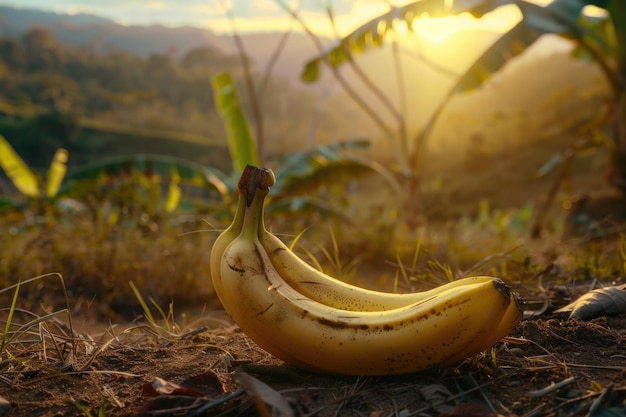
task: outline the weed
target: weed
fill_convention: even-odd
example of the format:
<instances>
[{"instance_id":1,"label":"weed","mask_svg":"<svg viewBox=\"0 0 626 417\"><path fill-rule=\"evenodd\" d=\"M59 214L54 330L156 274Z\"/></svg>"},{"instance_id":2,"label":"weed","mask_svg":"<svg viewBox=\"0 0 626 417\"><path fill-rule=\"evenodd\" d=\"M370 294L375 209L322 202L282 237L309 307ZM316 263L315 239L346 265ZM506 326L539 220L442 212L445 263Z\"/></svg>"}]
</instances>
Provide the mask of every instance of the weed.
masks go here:
<instances>
[{"instance_id":1,"label":"weed","mask_svg":"<svg viewBox=\"0 0 626 417\"><path fill-rule=\"evenodd\" d=\"M85 417L105 417L107 413L107 409L109 406L108 402L104 402L98 407L97 414L94 415L89 407L83 404L79 401L74 399L70 399L70 403L76 407Z\"/></svg>"},{"instance_id":2,"label":"weed","mask_svg":"<svg viewBox=\"0 0 626 417\"><path fill-rule=\"evenodd\" d=\"M148 320L149 325L154 332L161 337L171 338L179 336L181 329L179 325L175 321L173 309L173 303L169 303L168 311L167 315L164 311L152 297L149 298L150 302L157 310L161 318L163 324L159 324L152 314L150 308L147 304L134 283L130 280L129 284L133 293L137 299L147 320Z\"/></svg>"}]
</instances>

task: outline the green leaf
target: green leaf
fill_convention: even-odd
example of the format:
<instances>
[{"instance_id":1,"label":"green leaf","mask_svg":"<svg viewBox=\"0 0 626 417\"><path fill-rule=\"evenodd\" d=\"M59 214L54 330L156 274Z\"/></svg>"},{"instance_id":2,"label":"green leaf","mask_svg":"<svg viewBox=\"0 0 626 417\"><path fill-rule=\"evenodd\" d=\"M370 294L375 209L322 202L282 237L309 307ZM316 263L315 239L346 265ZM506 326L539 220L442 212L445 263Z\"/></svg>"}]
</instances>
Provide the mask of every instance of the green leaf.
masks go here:
<instances>
[{"instance_id":1,"label":"green leaf","mask_svg":"<svg viewBox=\"0 0 626 417\"><path fill-rule=\"evenodd\" d=\"M528 26L525 21L521 21L501 37L479 57L457 81L452 91L455 92L463 92L475 89L480 86L507 63L512 58L520 54L524 51L542 35L540 31Z\"/></svg>"},{"instance_id":2,"label":"green leaf","mask_svg":"<svg viewBox=\"0 0 626 417\"><path fill-rule=\"evenodd\" d=\"M62 149L58 149L55 154L49 170L48 172L46 188L46 196L49 198L56 196L60 188L67 171L68 150Z\"/></svg>"},{"instance_id":3,"label":"green leaf","mask_svg":"<svg viewBox=\"0 0 626 417\"><path fill-rule=\"evenodd\" d=\"M234 168L237 172L241 172L247 164L255 166L259 166L259 159L255 140L252 137L248 123L241 108L235 89L233 81L229 73L223 71L212 79L216 105L227 125L229 148Z\"/></svg>"},{"instance_id":4,"label":"green leaf","mask_svg":"<svg viewBox=\"0 0 626 417\"><path fill-rule=\"evenodd\" d=\"M14 209L20 207L20 206L17 202L3 196L0 196L0 213L1 213L6 210Z\"/></svg>"},{"instance_id":5,"label":"green leaf","mask_svg":"<svg viewBox=\"0 0 626 417\"><path fill-rule=\"evenodd\" d=\"M280 190L284 187L285 180L290 177L299 178L307 176L324 160L327 162L339 161L346 158L345 150L352 149L365 148L369 146L369 142L365 140L358 140L339 142L321 146L310 150L288 153L285 157L278 161L280 168L276 173L276 180L275 189Z\"/></svg>"},{"instance_id":6,"label":"green leaf","mask_svg":"<svg viewBox=\"0 0 626 417\"><path fill-rule=\"evenodd\" d=\"M421 0L399 7L392 6L389 11L365 23L344 37L332 44L319 55L307 62L301 75L301 79L305 82L311 83L316 81L319 75L319 66L323 61L337 68L352 57L383 45L387 33L394 30L393 25L395 20L405 20L410 30L415 25L419 25L419 17L439 17L471 11L479 7L485 10L490 5L495 8L505 3L510 3L514 0L499 1L469 0L456 0L452 2L445 0Z\"/></svg>"},{"instance_id":7,"label":"green leaf","mask_svg":"<svg viewBox=\"0 0 626 417\"><path fill-rule=\"evenodd\" d=\"M173 212L179 206L181 198L182 192L178 184L180 183L180 175L176 169L177 168L173 168L171 173L171 177L168 189L168 194L166 199L164 208L166 212Z\"/></svg>"},{"instance_id":8,"label":"green leaf","mask_svg":"<svg viewBox=\"0 0 626 417\"><path fill-rule=\"evenodd\" d=\"M533 179L538 179L542 178L551 173L562 166L564 160L563 153L557 152L550 157L533 175Z\"/></svg>"},{"instance_id":9,"label":"green leaf","mask_svg":"<svg viewBox=\"0 0 626 417\"><path fill-rule=\"evenodd\" d=\"M198 187L209 186L215 188L221 195L230 194L232 187L227 176L218 170L200 165L183 159L158 155L144 154L108 158L72 169L67 175L61 193L70 193L73 181L96 180L101 180L108 177L116 177L135 172L140 172L146 175L158 175L164 177L170 177L175 172L179 182L183 182Z\"/></svg>"},{"instance_id":10,"label":"green leaf","mask_svg":"<svg viewBox=\"0 0 626 417\"><path fill-rule=\"evenodd\" d=\"M584 29L583 41L587 44L593 45L608 56L617 57L619 53L617 39L613 22L608 16L588 16L581 14L577 23ZM576 58L592 61L593 57L587 49L578 44L571 54Z\"/></svg>"},{"instance_id":11,"label":"green leaf","mask_svg":"<svg viewBox=\"0 0 626 417\"><path fill-rule=\"evenodd\" d=\"M626 62L626 8L623 0L608 0L606 1L597 1L593 3L600 7L605 8L608 12L613 25L616 47L616 55L618 62Z\"/></svg>"},{"instance_id":12,"label":"green leaf","mask_svg":"<svg viewBox=\"0 0 626 417\"><path fill-rule=\"evenodd\" d=\"M573 36L579 36L579 30L578 19L583 9L588 2L583 0L554 0L553 2L544 7L531 3L525 1L521 1L517 3L523 15L523 19L527 25L542 33L552 33Z\"/></svg>"},{"instance_id":13,"label":"green leaf","mask_svg":"<svg viewBox=\"0 0 626 417\"><path fill-rule=\"evenodd\" d=\"M325 218L329 218L331 217L343 219L348 222L352 220L347 216L346 216L343 210L332 206L328 201L306 196L295 196L291 197L285 197L278 200L272 200L270 205L266 209L268 213L287 213L296 212L301 214L304 213L315 213Z\"/></svg>"},{"instance_id":14,"label":"green leaf","mask_svg":"<svg viewBox=\"0 0 626 417\"><path fill-rule=\"evenodd\" d=\"M38 182L35 175L4 137L0 134L0 166L11 180L17 189L26 196L36 198L40 196Z\"/></svg>"},{"instance_id":15,"label":"green leaf","mask_svg":"<svg viewBox=\"0 0 626 417\"><path fill-rule=\"evenodd\" d=\"M201 165L179 158L148 154L137 154L133 155L105 158L96 162L82 165L71 170L67 175L66 181L73 180L98 179L105 175L111 176L124 175L135 171L150 175L170 176L172 170L176 170L181 180L186 180L191 181L198 180L198 175L204 176L206 169Z\"/></svg>"},{"instance_id":16,"label":"green leaf","mask_svg":"<svg viewBox=\"0 0 626 417\"><path fill-rule=\"evenodd\" d=\"M292 175L287 175L280 190L281 193L285 193L291 195L300 194L304 194L322 185L331 184L335 185L351 181L359 178L365 175L376 173L368 164L352 159L342 159L337 161L322 160L313 166L311 171L304 175L298 176Z\"/></svg>"},{"instance_id":17,"label":"green leaf","mask_svg":"<svg viewBox=\"0 0 626 417\"><path fill-rule=\"evenodd\" d=\"M307 83L313 83L318 79L319 75L319 71L320 59L313 59L305 64L305 67L301 75L302 80Z\"/></svg>"},{"instance_id":18,"label":"green leaf","mask_svg":"<svg viewBox=\"0 0 626 417\"><path fill-rule=\"evenodd\" d=\"M377 174L382 177L398 199L402 197L402 188L392 173L379 163L351 155L344 151L351 149L357 149L369 146L369 142L362 140L353 140L345 142L339 142L323 146L307 151L296 152L289 154L278 164L282 167L276 172L276 182L275 187L278 191L276 199L281 200L290 196L305 194L316 188L326 185L335 185L359 179L366 175Z\"/></svg>"}]
</instances>

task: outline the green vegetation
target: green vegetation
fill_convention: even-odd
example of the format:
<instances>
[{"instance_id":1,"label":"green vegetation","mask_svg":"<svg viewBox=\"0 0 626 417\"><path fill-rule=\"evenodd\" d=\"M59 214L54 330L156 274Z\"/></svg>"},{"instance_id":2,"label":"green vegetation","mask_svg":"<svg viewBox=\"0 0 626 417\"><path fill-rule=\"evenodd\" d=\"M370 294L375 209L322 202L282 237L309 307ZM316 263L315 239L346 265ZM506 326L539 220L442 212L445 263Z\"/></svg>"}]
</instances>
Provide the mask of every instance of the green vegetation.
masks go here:
<instances>
[{"instance_id":1,"label":"green vegetation","mask_svg":"<svg viewBox=\"0 0 626 417\"><path fill-rule=\"evenodd\" d=\"M613 284L626 274L626 203L619 192L601 200L574 197L578 190L609 190L602 177L609 165L611 185L622 185L621 124L600 124L600 117L576 119L569 110L583 108L594 116L603 95L580 96L577 90L557 91L539 107L552 111L534 127L542 134L530 138L528 113L496 113L491 120L468 127L477 132L461 143L453 128L446 144L430 150L431 133L456 89L445 99L423 131L411 137L412 108L390 105L392 119L376 119L378 109L361 107L379 129L363 139L345 134L363 120L320 106L314 94L296 90L241 66L238 57L199 47L181 57L161 53L144 58L123 52L97 55L87 48L62 47L49 32L36 28L18 39L0 38L0 301L0 374L13 400L32 392L32 404L39 404L43 393L85 415L125 415L138 400L145 376L179 377L205 367L231 377L237 364L250 359L275 372L266 353L254 350L241 334L206 332L207 323L225 327L211 282L210 250L219 232L232 221L237 177L247 162L272 167L277 176L266 209L266 227L314 266L355 285L398 292L420 291L470 274L501 277L530 303L529 309L542 315L558 291L574 296L583 286ZM475 379L470 386L498 388L496 395L514 387L500 384L507 377L525 396L538 380L548 380L588 362L578 343L608 332L600 320L587 325L545 320L544 331L568 347L565 351L538 339L537 320L515 334L515 345L502 343L467 365ZM523 23L573 37L582 47L574 52L604 63L622 82L611 86L611 110L623 113L623 51L603 38L612 24L622 42L619 3L570 1L564 26L553 25L562 0L550 9L528 8ZM318 66L329 64L340 78L343 66L359 69L358 53L369 54L372 44L386 44L384 19L400 16L410 23L408 11L427 5L446 5L446 1L422 0L364 24L359 32L339 41L340 50L321 51L304 70L307 80L314 80ZM497 49L521 33L513 30L483 56L494 64L473 84L464 84L481 60L454 87L474 89L510 58ZM619 347L617 338L602 338L585 353L598 355L588 378L596 385L596 372L607 364L606 346ZM579 6L590 3L609 10L605 19L578 21ZM358 379L353 387L368 399L388 382ZM474 120L458 105L456 125L462 130ZM338 403L335 377L312 386L332 385L332 404ZM389 394L396 415L407 411L390 389ZM413 407L417 387L401 382ZM590 399L585 383L579 380L576 394ZM483 12L507 2L485 0ZM543 229L539 240L530 238L538 223ZM382 96L391 97L387 89L373 86ZM544 361L554 351L559 361ZM583 32L570 31L575 22ZM359 398L352 390L345 399Z\"/></svg>"},{"instance_id":2,"label":"green vegetation","mask_svg":"<svg viewBox=\"0 0 626 417\"><path fill-rule=\"evenodd\" d=\"M163 155L177 156L225 169L228 160L222 155L211 157L213 150L225 146L224 126L214 101L212 78L220 72L229 71L236 85L245 85L238 56L226 55L210 47L195 48L179 57L169 54L153 54L145 58L122 51L98 55L87 47L72 47L60 44L51 32L41 28L34 28L16 38L0 37L0 130L29 164L38 167L47 166L45 159L52 149L65 148L74 156L69 163L77 165L92 161L94 157L120 155L122 142L127 154L136 153L133 144L142 141L141 145L146 146ZM317 98L314 94L296 89L271 77L264 80L268 96L263 103L266 130L273 138L272 153L279 153L300 148L309 129L310 116L315 110ZM322 136L339 138L345 135L346 128L342 123L343 113L324 109L320 115L319 131ZM289 108L289 117L285 117L285 108ZM294 141L294 136L304 139Z\"/></svg>"},{"instance_id":3,"label":"green vegetation","mask_svg":"<svg viewBox=\"0 0 626 417\"><path fill-rule=\"evenodd\" d=\"M364 285L378 285L407 290L428 281L448 280L466 273L486 272L524 281L553 255L550 245L563 231L563 211L559 208L544 212L536 201L555 178L548 173L528 191L521 191L544 161L555 152L570 145L567 133L550 138L540 150L535 143L508 149L509 153L489 154L478 149L462 164L450 152L428 153L438 162L424 168L425 135L411 140L404 124L409 113L398 107L394 128L385 125L394 151L380 156L380 162L368 159L368 140L334 141L342 135L326 135L322 145L302 147L293 140L299 133L275 134L288 124L308 124L315 98L288 88L281 97L281 106L294 106L293 117L285 118L274 108L276 97L256 102L246 94L250 79L270 89L276 82L241 67L236 58L205 48L193 50L178 59L165 54L143 58L124 53L96 55L84 49L62 47L49 32L35 28L19 39L1 39L0 48L3 69L0 86L4 114L0 119L0 131L33 172L40 185L57 149L68 150L67 174L59 189L37 203L33 196L14 196L16 182L3 181L3 194L10 197L1 218L3 234L0 279L10 286L16 277L25 278L58 271L62 273L73 296L87 300L92 296L123 315L146 311L146 303L136 303L140 293L160 304L172 300L200 304L212 297L208 279L208 251L216 234L232 217L234 182L245 164L260 161L273 167L277 180L268 209L270 226L275 232L298 236L298 250L322 267L334 268L340 275ZM369 51L366 34L382 29L377 20L341 41L343 54ZM307 65L305 78L313 80L314 65L359 65L349 56L333 55L329 62L323 54ZM527 237L540 215L548 240L527 248ZM589 262L610 275L615 257L612 252L600 261ZM581 162L591 172L600 173L602 155ZM260 156L259 135L270 139L275 149ZM581 265L567 254L564 261L577 277ZM36 304L28 294L22 294L26 306ZM389 153L402 158L389 163ZM249 114L263 116L262 124Z\"/></svg>"},{"instance_id":4,"label":"green vegetation","mask_svg":"<svg viewBox=\"0 0 626 417\"><path fill-rule=\"evenodd\" d=\"M366 22L312 59L305 66L301 79L307 82L314 82L319 78L320 67L325 63L337 78L339 67L354 66L356 57L388 43L395 45L396 41L386 36L395 32L395 25L402 20L411 31L423 16L438 17L469 12L477 18L506 4L516 4L522 13L522 20L497 40L462 74L456 78L454 84L415 139L409 143L405 132L403 118L399 116L397 134L389 133L389 128L380 120L377 124L387 135L392 145L401 150L397 159L398 166L407 172L407 189L419 195L420 188L424 143L429 140L435 126L454 95L479 88L508 62L523 52L543 35L554 34L574 41L577 47L573 52L574 57L592 60L597 64L610 87L611 94L604 118L598 115L583 129L587 144L583 149L605 145L610 154L606 177L609 184L626 196L626 129L623 124L626 111L626 57L626 15L623 2L616 0L555 0L544 7L525 1L487 0L480 2L455 2L453 7L441 0L426 0L409 3L400 7L390 6L390 11ZM605 14L598 16L589 15L584 12L589 5L601 9ZM611 138L602 135L603 125L608 119L611 129ZM575 151L582 146L572 144L569 151ZM535 225L534 235L539 236L539 225ZM568 158L560 158L559 162L569 163ZM363 110L372 111L365 104ZM409 203L405 209L412 210ZM289 8L281 2L284 8Z\"/></svg>"}]
</instances>

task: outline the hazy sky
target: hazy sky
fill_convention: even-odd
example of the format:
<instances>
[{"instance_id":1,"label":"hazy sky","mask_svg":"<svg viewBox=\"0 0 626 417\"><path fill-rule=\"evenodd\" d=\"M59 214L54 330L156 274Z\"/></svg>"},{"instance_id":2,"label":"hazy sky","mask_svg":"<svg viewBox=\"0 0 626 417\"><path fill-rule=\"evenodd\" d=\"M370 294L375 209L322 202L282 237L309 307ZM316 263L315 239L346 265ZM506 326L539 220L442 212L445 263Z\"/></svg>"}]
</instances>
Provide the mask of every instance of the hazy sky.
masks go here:
<instances>
[{"instance_id":1,"label":"hazy sky","mask_svg":"<svg viewBox=\"0 0 626 417\"><path fill-rule=\"evenodd\" d=\"M279 6L276 0L46 0L0 0L0 4L24 8L32 8L60 13L87 13L109 18L121 24L138 24L142 25L156 23L171 26L190 25L209 29L218 32L231 32L231 22L227 17L227 11L231 10L236 18L237 31L251 31L282 30L290 27L294 23ZM326 4L330 3L334 12L339 30L344 33L353 29L363 22L388 10L387 2L379 0L281 0L293 7L298 7L308 24L321 34L330 34L331 30L325 11ZM488 21L483 20L481 25L489 27L501 27L517 16L515 6L508 6L510 11ZM470 18L458 20L450 20L442 26L467 26ZM407 4L407 0L392 2L396 5Z\"/></svg>"},{"instance_id":2,"label":"hazy sky","mask_svg":"<svg viewBox=\"0 0 626 417\"><path fill-rule=\"evenodd\" d=\"M281 29L289 26L289 21L285 13L274 0L73 0L0 0L0 4L24 8L33 8L61 13L88 13L110 18L121 24L149 24L156 23L172 26L188 25L208 28L218 32L230 30L231 25L226 16L229 9L237 18L238 30L258 30ZM386 10L385 2L378 0L331 0L334 13L343 21L355 18L360 15L364 18ZM284 0L285 3L295 6L299 4L299 8L307 17L321 19L328 0Z\"/></svg>"}]
</instances>

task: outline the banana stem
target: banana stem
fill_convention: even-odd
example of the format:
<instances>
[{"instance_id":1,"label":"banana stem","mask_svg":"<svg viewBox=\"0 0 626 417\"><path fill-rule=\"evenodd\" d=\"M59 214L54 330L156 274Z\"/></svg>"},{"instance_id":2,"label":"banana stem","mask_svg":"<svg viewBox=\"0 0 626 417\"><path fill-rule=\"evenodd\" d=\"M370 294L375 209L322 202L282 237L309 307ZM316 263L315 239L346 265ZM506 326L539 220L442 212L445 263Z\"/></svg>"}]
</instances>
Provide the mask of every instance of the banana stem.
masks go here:
<instances>
[{"instance_id":1,"label":"banana stem","mask_svg":"<svg viewBox=\"0 0 626 417\"><path fill-rule=\"evenodd\" d=\"M275 183L275 178L273 172L268 169L258 168L248 165L244 170L240 179L238 186L241 196L240 200L247 202L244 208L243 223L241 227L240 237L252 241L258 239L259 232L263 226L263 211L265 198L269 192L269 187Z\"/></svg>"},{"instance_id":2,"label":"banana stem","mask_svg":"<svg viewBox=\"0 0 626 417\"><path fill-rule=\"evenodd\" d=\"M257 189L265 190L269 191L269 189L276 181L274 173L270 169L264 168L259 168L249 165L244 168L238 183L238 189L246 198L246 204L248 208L251 205Z\"/></svg>"},{"instance_id":3,"label":"banana stem","mask_svg":"<svg viewBox=\"0 0 626 417\"><path fill-rule=\"evenodd\" d=\"M246 195L239 190L238 202L235 214L233 220L231 224L224 232L229 234L233 233L235 236L239 234L242 228L244 221L244 216L246 209Z\"/></svg>"}]
</instances>

